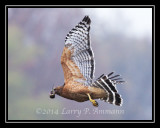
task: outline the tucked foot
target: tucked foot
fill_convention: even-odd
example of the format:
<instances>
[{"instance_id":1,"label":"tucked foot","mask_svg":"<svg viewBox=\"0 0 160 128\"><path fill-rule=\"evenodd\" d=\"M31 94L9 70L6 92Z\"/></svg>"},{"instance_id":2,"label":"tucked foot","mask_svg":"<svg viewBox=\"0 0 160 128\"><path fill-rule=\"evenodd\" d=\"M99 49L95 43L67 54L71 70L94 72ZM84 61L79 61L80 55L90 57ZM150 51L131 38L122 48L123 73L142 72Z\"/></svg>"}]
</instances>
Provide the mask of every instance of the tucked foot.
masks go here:
<instances>
[{"instance_id":1,"label":"tucked foot","mask_svg":"<svg viewBox=\"0 0 160 128\"><path fill-rule=\"evenodd\" d=\"M90 101L92 102L93 106L98 107L98 102L92 99L89 93L87 93L88 96Z\"/></svg>"},{"instance_id":2,"label":"tucked foot","mask_svg":"<svg viewBox=\"0 0 160 128\"><path fill-rule=\"evenodd\" d=\"M92 102L93 106L98 107L98 102L94 100Z\"/></svg>"}]
</instances>

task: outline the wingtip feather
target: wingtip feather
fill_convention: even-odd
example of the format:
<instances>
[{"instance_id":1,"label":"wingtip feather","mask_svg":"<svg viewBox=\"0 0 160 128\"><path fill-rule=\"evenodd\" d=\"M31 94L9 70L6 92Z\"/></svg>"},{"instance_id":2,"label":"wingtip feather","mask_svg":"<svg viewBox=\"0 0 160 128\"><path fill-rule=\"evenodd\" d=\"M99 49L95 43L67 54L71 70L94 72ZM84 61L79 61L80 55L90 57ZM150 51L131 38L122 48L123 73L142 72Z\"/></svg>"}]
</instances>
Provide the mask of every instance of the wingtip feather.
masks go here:
<instances>
[{"instance_id":1,"label":"wingtip feather","mask_svg":"<svg viewBox=\"0 0 160 128\"><path fill-rule=\"evenodd\" d=\"M87 14L83 19L82 21L83 21L90 25L91 21L91 20Z\"/></svg>"}]
</instances>

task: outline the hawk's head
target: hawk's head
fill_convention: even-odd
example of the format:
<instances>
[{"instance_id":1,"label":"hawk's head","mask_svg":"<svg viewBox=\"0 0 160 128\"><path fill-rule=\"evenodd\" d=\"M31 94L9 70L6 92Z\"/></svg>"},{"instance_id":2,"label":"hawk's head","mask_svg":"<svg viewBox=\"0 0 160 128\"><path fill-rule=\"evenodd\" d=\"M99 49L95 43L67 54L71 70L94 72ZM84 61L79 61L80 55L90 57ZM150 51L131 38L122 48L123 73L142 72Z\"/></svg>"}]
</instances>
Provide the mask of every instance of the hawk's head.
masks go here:
<instances>
[{"instance_id":1,"label":"hawk's head","mask_svg":"<svg viewBox=\"0 0 160 128\"><path fill-rule=\"evenodd\" d=\"M61 95L62 90L64 86L65 85L61 86L58 86L54 88L54 84L50 93L50 97L51 99L55 98L55 94L60 95Z\"/></svg>"}]
</instances>

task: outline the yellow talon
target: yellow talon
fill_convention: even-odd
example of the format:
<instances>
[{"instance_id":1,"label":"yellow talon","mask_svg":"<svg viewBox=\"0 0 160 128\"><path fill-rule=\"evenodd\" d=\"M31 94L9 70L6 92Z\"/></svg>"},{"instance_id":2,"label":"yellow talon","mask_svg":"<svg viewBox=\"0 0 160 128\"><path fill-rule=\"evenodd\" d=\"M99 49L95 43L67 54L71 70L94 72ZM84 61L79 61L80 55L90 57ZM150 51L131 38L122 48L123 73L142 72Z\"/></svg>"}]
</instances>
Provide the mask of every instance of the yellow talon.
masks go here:
<instances>
[{"instance_id":1,"label":"yellow talon","mask_svg":"<svg viewBox=\"0 0 160 128\"><path fill-rule=\"evenodd\" d=\"M98 107L98 102L92 99L91 98L90 94L88 92L87 94L88 96L90 101L92 102L93 106Z\"/></svg>"}]
</instances>

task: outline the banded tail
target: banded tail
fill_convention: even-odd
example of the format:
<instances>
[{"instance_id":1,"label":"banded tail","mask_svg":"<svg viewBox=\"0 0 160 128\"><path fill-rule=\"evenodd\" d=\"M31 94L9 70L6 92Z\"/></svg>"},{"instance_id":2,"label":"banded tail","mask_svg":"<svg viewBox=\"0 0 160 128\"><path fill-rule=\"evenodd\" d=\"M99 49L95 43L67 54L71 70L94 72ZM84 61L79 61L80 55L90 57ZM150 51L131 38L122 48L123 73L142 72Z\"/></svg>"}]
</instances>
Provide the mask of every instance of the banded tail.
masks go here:
<instances>
[{"instance_id":1,"label":"banded tail","mask_svg":"<svg viewBox=\"0 0 160 128\"><path fill-rule=\"evenodd\" d=\"M102 74L92 85L93 86L100 88L106 91L107 95L109 96L107 97L102 98L100 99L116 105L121 106L123 102L123 99L122 99L120 94L118 92L116 88L116 84L121 84L125 82L126 81L121 80L123 79L118 77L121 75L116 75L112 76L114 72L112 72L107 75Z\"/></svg>"}]
</instances>

